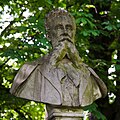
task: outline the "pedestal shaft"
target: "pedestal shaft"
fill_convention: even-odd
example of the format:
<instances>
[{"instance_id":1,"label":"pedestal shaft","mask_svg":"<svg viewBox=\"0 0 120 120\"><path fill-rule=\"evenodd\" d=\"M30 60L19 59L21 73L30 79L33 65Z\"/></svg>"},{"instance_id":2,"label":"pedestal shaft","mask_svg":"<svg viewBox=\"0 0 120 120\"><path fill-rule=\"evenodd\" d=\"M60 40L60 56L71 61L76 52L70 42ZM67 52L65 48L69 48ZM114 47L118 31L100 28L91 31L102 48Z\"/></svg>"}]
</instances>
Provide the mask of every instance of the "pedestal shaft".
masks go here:
<instances>
[{"instance_id":1,"label":"pedestal shaft","mask_svg":"<svg viewBox=\"0 0 120 120\"><path fill-rule=\"evenodd\" d=\"M82 108L66 107L56 106L46 105L47 115L46 116L46 120L82 120L83 116L83 109Z\"/></svg>"}]
</instances>

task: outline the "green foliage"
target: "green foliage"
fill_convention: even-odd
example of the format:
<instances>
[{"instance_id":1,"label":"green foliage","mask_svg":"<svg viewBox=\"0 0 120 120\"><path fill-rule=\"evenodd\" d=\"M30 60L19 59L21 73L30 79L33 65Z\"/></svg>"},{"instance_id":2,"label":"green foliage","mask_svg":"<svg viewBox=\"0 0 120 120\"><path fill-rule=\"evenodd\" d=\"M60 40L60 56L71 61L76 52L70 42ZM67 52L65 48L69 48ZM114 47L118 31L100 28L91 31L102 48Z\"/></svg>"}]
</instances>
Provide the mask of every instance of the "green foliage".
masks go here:
<instances>
[{"instance_id":1,"label":"green foliage","mask_svg":"<svg viewBox=\"0 0 120 120\"><path fill-rule=\"evenodd\" d=\"M101 120L107 120L105 116L100 112L99 113L98 106L98 105L94 103L90 105L83 108L86 112L88 110L91 114L92 112L92 115L96 118L94 119ZM91 117L91 116L90 115L90 117Z\"/></svg>"},{"instance_id":2,"label":"green foliage","mask_svg":"<svg viewBox=\"0 0 120 120\"><path fill-rule=\"evenodd\" d=\"M109 94L114 93L115 96L107 96L104 102L105 105L97 104L93 103L92 105L85 107L85 110L89 110L98 120L105 120L110 117L107 115L105 119L104 113L106 116L106 110L102 115L101 110L110 108L111 104L115 104L116 109L117 108L116 99L120 97L116 94L120 92L120 78L119 74L120 70L120 44L119 40L120 36L120 18L119 9L120 4L118 0L87 0L83 1L75 0L4 0L0 0L0 30L1 34L0 39L0 97L0 119L3 120L13 119L16 120L26 119L27 120L44 119L44 105L42 104L17 98L16 98L9 93L9 90L12 84L14 77L18 70L25 62L30 61L42 56L47 53L51 49L51 45L45 36L44 19L46 14L54 8L62 7L66 9L75 17L77 26L76 39L76 46L83 61L93 68L94 68L97 73L100 77L107 85ZM110 114L115 116L114 109ZM113 67L114 71L107 72ZM100 107L104 105L106 107ZM112 102L109 101L112 100Z\"/></svg>"}]
</instances>

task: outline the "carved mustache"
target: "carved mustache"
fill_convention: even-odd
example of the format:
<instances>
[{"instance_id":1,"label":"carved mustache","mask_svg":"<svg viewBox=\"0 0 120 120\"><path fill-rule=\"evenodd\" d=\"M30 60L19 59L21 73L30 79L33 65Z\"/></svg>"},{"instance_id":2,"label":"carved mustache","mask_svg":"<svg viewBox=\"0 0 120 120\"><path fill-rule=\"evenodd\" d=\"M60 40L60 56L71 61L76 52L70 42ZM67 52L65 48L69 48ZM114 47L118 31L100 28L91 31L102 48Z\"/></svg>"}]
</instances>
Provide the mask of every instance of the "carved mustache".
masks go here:
<instances>
[{"instance_id":1,"label":"carved mustache","mask_svg":"<svg viewBox=\"0 0 120 120\"><path fill-rule=\"evenodd\" d=\"M59 36L68 37L71 39L71 36L69 34L65 33L64 33Z\"/></svg>"},{"instance_id":2,"label":"carved mustache","mask_svg":"<svg viewBox=\"0 0 120 120\"><path fill-rule=\"evenodd\" d=\"M65 33L62 33L64 34L59 35L63 37L60 41L59 42L65 41L66 40L72 43L73 43L71 40L71 36L69 34ZM63 38L66 37L68 38Z\"/></svg>"}]
</instances>

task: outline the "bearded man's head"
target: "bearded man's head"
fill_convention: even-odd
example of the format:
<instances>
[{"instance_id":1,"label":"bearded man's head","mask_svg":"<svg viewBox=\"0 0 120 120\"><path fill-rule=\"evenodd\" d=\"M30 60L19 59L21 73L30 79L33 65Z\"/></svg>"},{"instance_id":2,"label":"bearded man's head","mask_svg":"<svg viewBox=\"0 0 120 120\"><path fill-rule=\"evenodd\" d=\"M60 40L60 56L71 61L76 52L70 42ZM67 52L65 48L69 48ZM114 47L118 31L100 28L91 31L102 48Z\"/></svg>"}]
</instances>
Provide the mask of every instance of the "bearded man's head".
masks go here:
<instances>
[{"instance_id":1,"label":"bearded man's head","mask_svg":"<svg viewBox=\"0 0 120 120\"><path fill-rule=\"evenodd\" d=\"M64 41L68 41L74 44L75 41L74 36L75 38L76 26L75 21L72 15L71 15L65 10L61 9L57 9L52 11L46 16L45 26L47 34L47 38L51 41L53 47L57 46L59 43L60 42Z\"/></svg>"}]
</instances>

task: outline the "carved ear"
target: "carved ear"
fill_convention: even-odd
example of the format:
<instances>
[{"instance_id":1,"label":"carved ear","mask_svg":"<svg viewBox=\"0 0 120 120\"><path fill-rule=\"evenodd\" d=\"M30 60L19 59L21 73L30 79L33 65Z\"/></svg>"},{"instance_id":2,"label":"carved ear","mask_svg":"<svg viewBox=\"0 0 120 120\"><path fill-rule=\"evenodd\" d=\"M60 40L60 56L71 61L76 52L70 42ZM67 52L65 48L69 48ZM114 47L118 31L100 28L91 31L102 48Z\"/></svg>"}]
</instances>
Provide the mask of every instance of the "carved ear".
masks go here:
<instances>
[{"instance_id":1,"label":"carved ear","mask_svg":"<svg viewBox=\"0 0 120 120\"><path fill-rule=\"evenodd\" d=\"M50 30L47 30L46 35L46 37L51 43L52 37Z\"/></svg>"}]
</instances>

